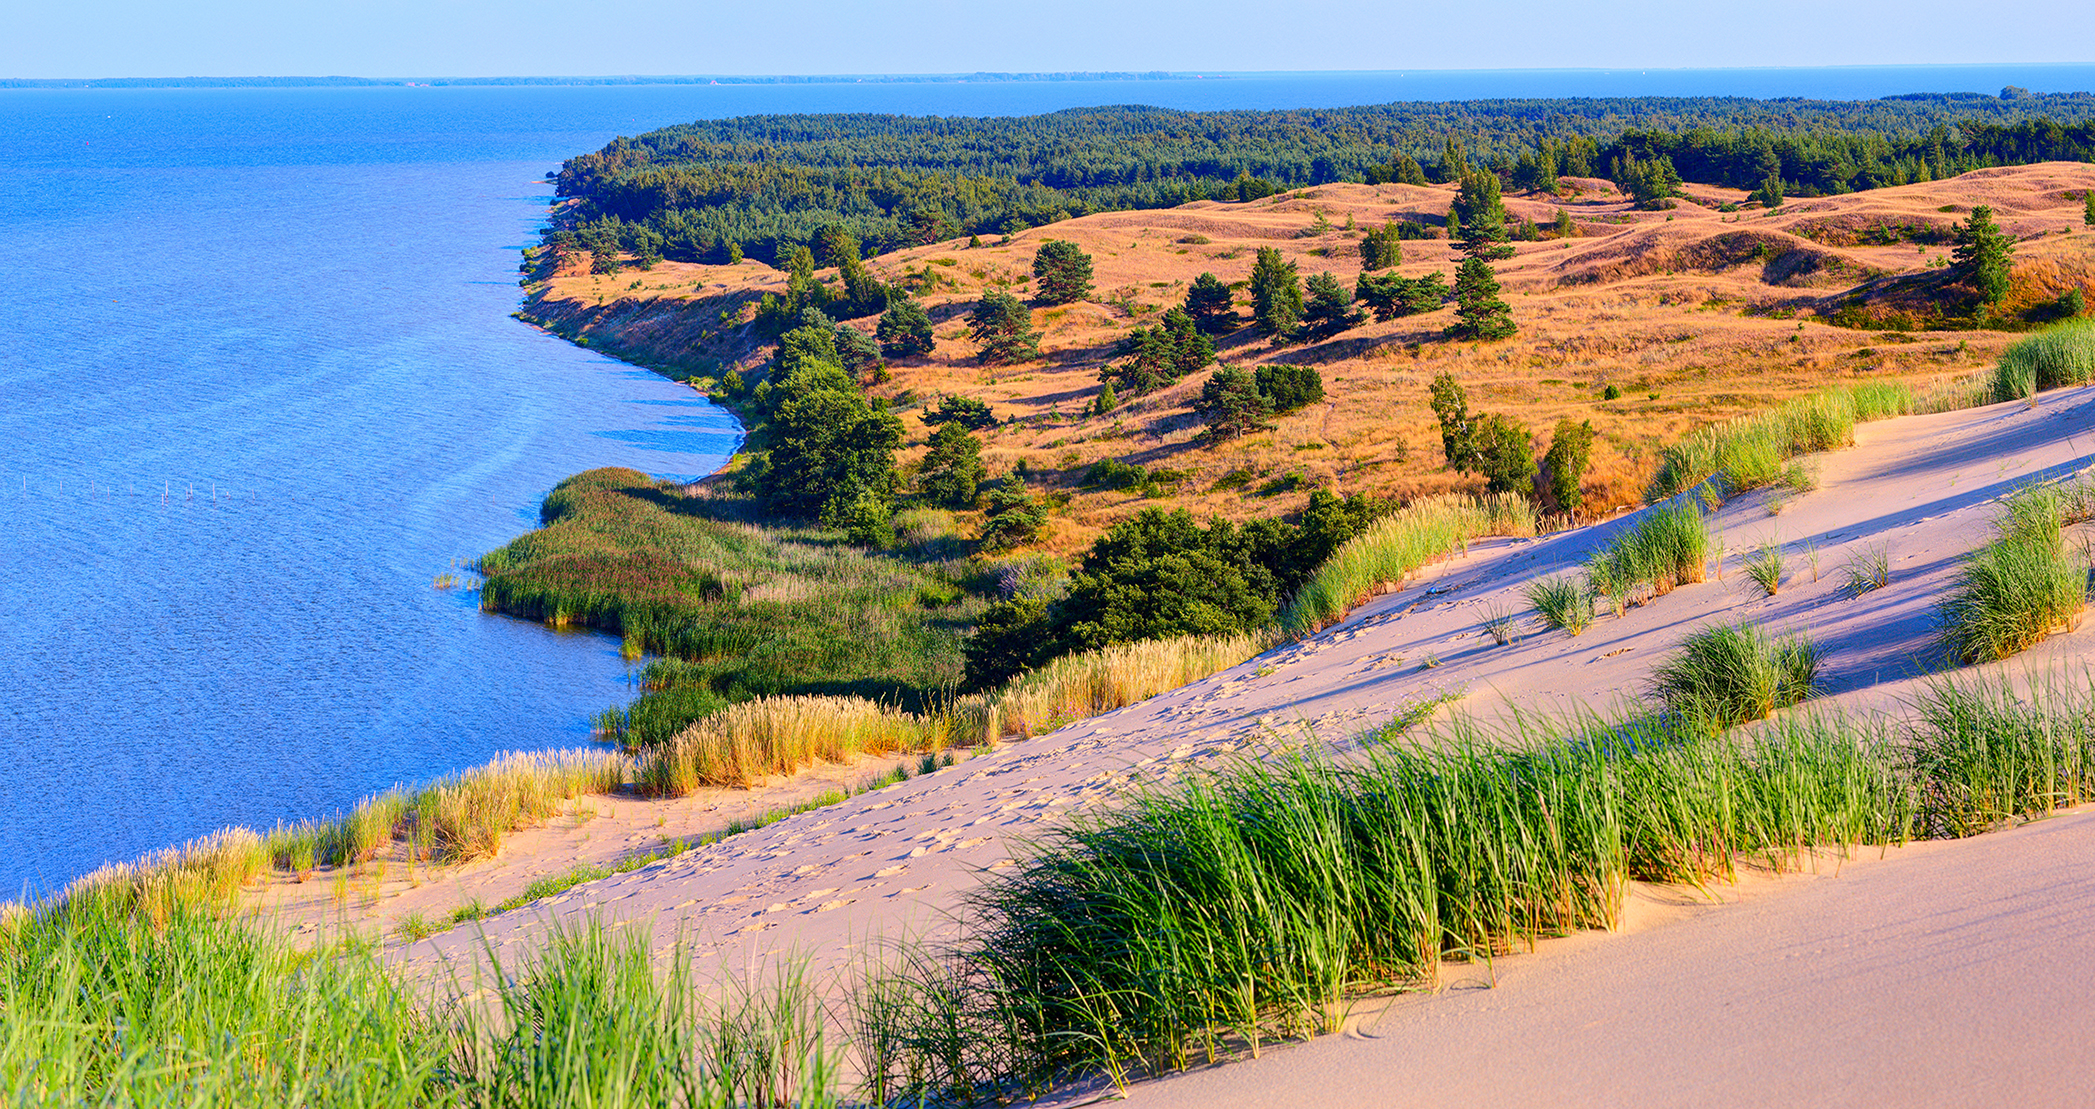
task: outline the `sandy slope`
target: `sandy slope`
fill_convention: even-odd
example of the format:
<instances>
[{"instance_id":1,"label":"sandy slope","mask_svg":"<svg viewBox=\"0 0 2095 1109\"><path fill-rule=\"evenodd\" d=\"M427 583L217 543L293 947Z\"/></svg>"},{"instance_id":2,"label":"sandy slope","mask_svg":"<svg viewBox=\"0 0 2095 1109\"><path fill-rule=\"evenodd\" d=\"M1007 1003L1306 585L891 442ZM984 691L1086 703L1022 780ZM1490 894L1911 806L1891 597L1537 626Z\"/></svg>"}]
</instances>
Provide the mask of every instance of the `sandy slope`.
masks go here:
<instances>
[{"instance_id":1,"label":"sandy slope","mask_svg":"<svg viewBox=\"0 0 2095 1109\"><path fill-rule=\"evenodd\" d=\"M504 952L527 944L553 920L577 921L598 914L617 922L648 923L663 950L682 931L705 972L751 972L778 954L811 956L818 971L852 966L871 942L946 930L984 868L994 869L1056 821L1106 802L1129 781L1154 781L1267 744L1299 742L1311 727L1325 740L1342 740L1424 698L1466 689L1460 709L1489 718L1507 706L1614 709L1636 695L1653 664L1686 632L1708 621L1745 619L1812 634L1825 649L1829 702L1880 709L1914 693L1929 645L1929 611L1964 554L1987 537L1993 499L2024 481L2085 467L2095 449L2095 388L2049 394L2033 407L2018 404L1864 425L1857 448L1820 458L1821 487L1771 510L1768 493L1740 497L1714 516L1730 548L1724 580L1684 588L1575 637L1537 630L1519 643L1496 647L1479 626L1495 605L1515 606L1522 583L1576 566L1589 551L1635 517L1530 541L1491 541L1324 632L1189 686L1028 741L1012 743L948 769L791 819L488 921L487 936ZM1800 553L1777 597L1757 597L1737 569L1739 551L1770 538L1819 548L1820 580ZM1836 569L1852 552L1879 543L1891 552L1892 586L1851 599L1841 592ZM412 966L470 955L480 940L462 928L402 951ZM2084 658L2095 645L2093 626L2055 637L2017 665ZM1797 973L1768 950L1742 946L1747 962L1781 978ZM1940 884L1915 888L1907 897L1939 899Z\"/></svg>"},{"instance_id":2,"label":"sandy slope","mask_svg":"<svg viewBox=\"0 0 2095 1109\"><path fill-rule=\"evenodd\" d=\"M1545 943L1537 954L1500 960L1491 976L1479 967L1451 968L1452 987L1435 996L1413 995L1357 1017L1345 1034L1269 1052L1266 1057L1138 1086L1132 1100L1159 1107L1548 1105L1553 1106L1828 1106L2085 1104L2095 1061L2086 1048L2095 1020L2085 992L2095 962L2095 815L2084 811L1973 840L1919 844L1805 880L1763 885L1734 904L1698 912L1631 936L1586 935Z\"/></svg>"}]
</instances>

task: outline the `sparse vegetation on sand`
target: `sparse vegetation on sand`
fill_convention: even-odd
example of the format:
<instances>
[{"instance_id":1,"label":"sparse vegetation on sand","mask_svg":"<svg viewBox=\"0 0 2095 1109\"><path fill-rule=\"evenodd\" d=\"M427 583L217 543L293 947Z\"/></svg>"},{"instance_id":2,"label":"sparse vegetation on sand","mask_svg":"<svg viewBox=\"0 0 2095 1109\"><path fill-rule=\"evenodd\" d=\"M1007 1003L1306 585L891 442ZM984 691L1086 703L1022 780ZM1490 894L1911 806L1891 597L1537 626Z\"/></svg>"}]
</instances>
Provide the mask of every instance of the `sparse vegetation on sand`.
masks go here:
<instances>
[{"instance_id":1,"label":"sparse vegetation on sand","mask_svg":"<svg viewBox=\"0 0 2095 1109\"><path fill-rule=\"evenodd\" d=\"M1651 698L1682 717L1707 720L1720 728L1760 719L1812 696L1817 686L1821 651L1815 643L1802 636L1771 638L1757 625L1743 623L1710 626L1688 635L1673 654L1654 668L1650 686Z\"/></svg>"},{"instance_id":2,"label":"sparse vegetation on sand","mask_svg":"<svg viewBox=\"0 0 2095 1109\"><path fill-rule=\"evenodd\" d=\"M1700 583L1706 579L1711 538L1706 517L1698 503L1686 497L1649 508L1636 523L1588 557L1585 573L1588 593L1614 609L1619 617L1630 605L1643 604L1682 585Z\"/></svg>"},{"instance_id":3,"label":"sparse vegetation on sand","mask_svg":"<svg viewBox=\"0 0 2095 1109\"><path fill-rule=\"evenodd\" d=\"M2075 624L2088 599L2089 566L2063 540L2069 510L2087 497L2088 478L2069 486L2033 486L2009 496L2000 509L1995 540L1969 555L1951 591L1937 607L1940 640L1953 663L1964 664L2007 658L2040 642L2057 629Z\"/></svg>"},{"instance_id":4,"label":"sparse vegetation on sand","mask_svg":"<svg viewBox=\"0 0 2095 1109\"><path fill-rule=\"evenodd\" d=\"M1594 598L1586 582L1570 575L1531 583L1526 592L1527 598L1546 626L1577 636L1589 626L1594 614Z\"/></svg>"},{"instance_id":5,"label":"sparse vegetation on sand","mask_svg":"<svg viewBox=\"0 0 2095 1109\"><path fill-rule=\"evenodd\" d=\"M1478 960L1564 932L1614 924L1627 880L1699 883L1728 875L1742 857L1784 868L1802 851L1967 834L2087 798L2095 787L2095 735L2086 688L2060 681L2027 693L1983 684L1935 686L1911 725L1826 715L1766 723L1747 738L1714 731L1703 716L1557 721L1524 717L1496 731L1458 720L1424 737L1375 745L1359 762L1248 761L1059 830L1007 876L992 878L974 900L973 933L950 950L909 952L857 993L857 1043L869 1080L889 1103L1034 1090L1073 1071L1099 1070L1121 1080L1257 1051L1264 1042L1336 1030L1351 994L1428 984L1443 959Z\"/></svg>"},{"instance_id":6,"label":"sparse vegetation on sand","mask_svg":"<svg viewBox=\"0 0 2095 1109\"><path fill-rule=\"evenodd\" d=\"M1794 456L1852 446L1855 424L1912 413L1916 401L1911 388L1900 383L1872 382L1829 390L1785 403L1777 408L1693 431L1662 451L1659 469L1646 494L1651 501L1672 496L1714 478L1723 497L1784 481L1785 463Z\"/></svg>"}]
</instances>

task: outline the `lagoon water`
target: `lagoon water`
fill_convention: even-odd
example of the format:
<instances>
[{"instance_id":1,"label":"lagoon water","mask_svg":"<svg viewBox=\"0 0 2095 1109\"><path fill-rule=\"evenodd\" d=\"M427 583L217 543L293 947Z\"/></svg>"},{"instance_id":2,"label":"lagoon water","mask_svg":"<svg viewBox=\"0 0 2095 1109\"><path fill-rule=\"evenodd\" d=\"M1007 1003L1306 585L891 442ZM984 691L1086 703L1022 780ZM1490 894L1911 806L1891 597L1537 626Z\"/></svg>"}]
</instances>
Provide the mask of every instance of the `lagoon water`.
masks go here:
<instances>
[{"instance_id":1,"label":"lagoon water","mask_svg":"<svg viewBox=\"0 0 2095 1109\"><path fill-rule=\"evenodd\" d=\"M1120 102L1199 108L1318 106L1486 96L1637 95L1871 96L1916 90L2085 89L2095 85L2088 66L1236 76L1207 80L593 87L0 90L0 156L12 184L0 235L0 687L0 897L49 892L83 872L237 822L258 826L331 813L373 791L480 763L496 752L588 743L588 715L630 695L614 641L481 614L470 591L436 589L436 577L533 526L543 493L569 473L613 463L687 478L714 470L739 442L734 422L684 389L515 323L517 247L532 240L550 197L544 171L615 136L696 118L761 112L855 110L999 115Z\"/></svg>"}]
</instances>

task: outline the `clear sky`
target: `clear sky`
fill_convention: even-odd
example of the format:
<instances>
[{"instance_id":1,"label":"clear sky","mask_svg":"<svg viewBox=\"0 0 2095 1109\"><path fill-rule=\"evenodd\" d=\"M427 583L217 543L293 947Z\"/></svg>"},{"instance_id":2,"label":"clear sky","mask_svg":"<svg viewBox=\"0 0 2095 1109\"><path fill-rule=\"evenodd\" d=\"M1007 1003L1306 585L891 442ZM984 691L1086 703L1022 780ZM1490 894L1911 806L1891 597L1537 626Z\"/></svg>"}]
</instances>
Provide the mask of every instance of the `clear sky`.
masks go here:
<instances>
[{"instance_id":1,"label":"clear sky","mask_svg":"<svg viewBox=\"0 0 2095 1109\"><path fill-rule=\"evenodd\" d=\"M1334 0L1310 5L1263 0L1063 0L997 3L978 0L723 2L717 0L146 0L18 0L0 33L0 77L343 75L384 77L533 75L936 73L980 71L1166 70L1187 71L1696 67L2095 62L2095 11L2086 0L1998 0L1978 5L1942 0L1772 0L1717 4L1675 0L1608 0L1579 4L1521 0L1421 3L1398 0Z\"/></svg>"}]
</instances>

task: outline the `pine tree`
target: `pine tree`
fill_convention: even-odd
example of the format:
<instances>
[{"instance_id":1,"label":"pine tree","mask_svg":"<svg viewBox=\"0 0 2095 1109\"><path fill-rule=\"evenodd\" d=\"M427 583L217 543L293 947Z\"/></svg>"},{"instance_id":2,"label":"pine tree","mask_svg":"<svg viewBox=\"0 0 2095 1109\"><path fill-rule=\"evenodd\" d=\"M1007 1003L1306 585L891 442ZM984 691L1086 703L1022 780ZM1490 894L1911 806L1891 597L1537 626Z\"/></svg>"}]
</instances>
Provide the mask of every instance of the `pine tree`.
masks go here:
<instances>
[{"instance_id":1,"label":"pine tree","mask_svg":"<svg viewBox=\"0 0 2095 1109\"><path fill-rule=\"evenodd\" d=\"M1233 296L1228 286L1211 273L1202 273L1193 282L1187 294L1185 309L1202 330L1212 333L1220 333L1234 329L1236 322Z\"/></svg>"},{"instance_id":2,"label":"pine tree","mask_svg":"<svg viewBox=\"0 0 2095 1109\"><path fill-rule=\"evenodd\" d=\"M1464 254L1469 258L1489 261L1510 257L1514 250L1507 244L1506 214L1502 201L1500 184L1496 174L1486 170L1464 176L1452 211L1451 225L1459 228L1457 239Z\"/></svg>"},{"instance_id":3,"label":"pine tree","mask_svg":"<svg viewBox=\"0 0 2095 1109\"><path fill-rule=\"evenodd\" d=\"M1556 212L1556 216L1553 226L1554 233L1561 239L1575 237L1577 233L1576 226L1569 213L1565 209L1559 208Z\"/></svg>"},{"instance_id":4,"label":"pine tree","mask_svg":"<svg viewBox=\"0 0 2095 1109\"><path fill-rule=\"evenodd\" d=\"M1402 254L1400 225L1393 219L1381 227L1367 232L1361 240L1360 249L1363 271L1374 271L1388 268L1401 264Z\"/></svg>"},{"instance_id":5,"label":"pine tree","mask_svg":"<svg viewBox=\"0 0 2095 1109\"><path fill-rule=\"evenodd\" d=\"M1261 332L1269 336L1282 336L1291 330L1301 318L1304 307L1303 295L1295 263L1283 261L1277 249L1263 246L1259 250L1250 278L1250 282L1255 324Z\"/></svg>"},{"instance_id":6,"label":"pine tree","mask_svg":"<svg viewBox=\"0 0 2095 1109\"><path fill-rule=\"evenodd\" d=\"M934 341L931 321L922 305L908 296L898 296L890 302L887 310L881 317L876 330L882 353L889 358L925 355L933 349Z\"/></svg>"},{"instance_id":7,"label":"pine tree","mask_svg":"<svg viewBox=\"0 0 2095 1109\"><path fill-rule=\"evenodd\" d=\"M1311 277L1307 284L1308 297L1296 337L1305 340L1322 339L1358 325L1366 316L1361 310L1352 306L1353 296L1332 274L1326 272Z\"/></svg>"},{"instance_id":8,"label":"pine tree","mask_svg":"<svg viewBox=\"0 0 2095 1109\"><path fill-rule=\"evenodd\" d=\"M1033 262L1033 272L1037 282L1038 296L1042 303L1050 305L1066 304L1088 297L1092 291L1093 269L1092 258L1071 241L1048 240L1037 249Z\"/></svg>"},{"instance_id":9,"label":"pine tree","mask_svg":"<svg viewBox=\"0 0 2095 1109\"><path fill-rule=\"evenodd\" d=\"M1201 394L1192 407L1208 426L1208 435L1214 439L1227 439L1260 428L1270 411L1268 399L1258 390L1254 376L1237 367L1223 366L1218 368L1203 386Z\"/></svg>"},{"instance_id":10,"label":"pine tree","mask_svg":"<svg viewBox=\"0 0 2095 1109\"><path fill-rule=\"evenodd\" d=\"M978 358L987 365L1008 364L1034 360L1039 357L1038 341L1042 333L1031 330L1031 315L1025 305L1009 294L1001 291L992 291L983 297L970 317L969 338L979 345Z\"/></svg>"},{"instance_id":11,"label":"pine tree","mask_svg":"<svg viewBox=\"0 0 2095 1109\"><path fill-rule=\"evenodd\" d=\"M1961 278L1977 292L1983 308L1989 308L2004 299L2010 288L2010 266L2013 250L2012 242L1992 219L1993 212L1990 206L1978 205L1973 208L1968 221L1957 226L1953 263Z\"/></svg>"},{"instance_id":12,"label":"pine tree","mask_svg":"<svg viewBox=\"0 0 2095 1109\"><path fill-rule=\"evenodd\" d=\"M1472 256L1464 261L1458 271L1454 288L1457 305L1457 321L1450 331L1453 337L1487 341L1505 339L1516 333L1517 328L1510 318L1510 307L1498 297L1501 287L1490 264L1481 257Z\"/></svg>"},{"instance_id":13,"label":"pine tree","mask_svg":"<svg viewBox=\"0 0 2095 1109\"><path fill-rule=\"evenodd\" d=\"M959 422L946 422L932 436L920 470L918 482L919 491L930 502L963 508L974 501L979 484L986 474L981 458L981 441Z\"/></svg>"},{"instance_id":14,"label":"pine tree","mask_svg":"<svg viewBox=\"0 0 2095 1109\"><path fill-rule=\"evenodd\" d=\"M1444 137L1441 171L1441 179L1446 182L1459 181L1470 172L1464 145L1457 142L1454 136L1451 134Z\"/></svg>"},{"instance_id":15,"label":"pine tree","mask_svg":"<svg viewBox=\"0 0 2095 1109\"><path fill-rule=\"evenodd\" d=\"M1397 158L1395 180L1399 183L1420 186L1428 184L1424 169L1417 160L1408 153Z\"/></svg>"},{"instance_id":16,"label":"pine tree","mask_svg":"<svg viewBox=\"0 0 2095 1109\"><path fill-rule=\"evenodd\" d=\"M2095 188L2084 193L2084 225L2095 229Z\"/></svg>"}]
</instances>

